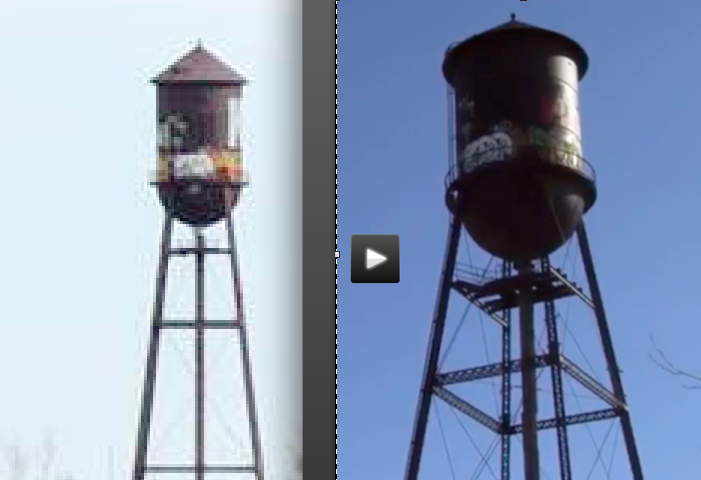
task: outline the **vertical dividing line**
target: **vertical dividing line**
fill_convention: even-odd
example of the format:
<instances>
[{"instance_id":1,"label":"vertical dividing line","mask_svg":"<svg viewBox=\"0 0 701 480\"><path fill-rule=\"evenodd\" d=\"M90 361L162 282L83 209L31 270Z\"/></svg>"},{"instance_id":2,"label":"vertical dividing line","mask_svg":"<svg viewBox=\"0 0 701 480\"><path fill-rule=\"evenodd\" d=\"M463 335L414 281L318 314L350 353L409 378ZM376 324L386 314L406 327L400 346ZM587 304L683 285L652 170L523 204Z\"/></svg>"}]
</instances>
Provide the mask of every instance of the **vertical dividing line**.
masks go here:
<instances>
[{"instance_id":1,"label":"vertical dividing line","mask_svg":"<svg viewBox=\"0 0 701 480\"><path fill-rule=\"evenodd\" d=\"M205 263L205 240L201 229L195 229L196 245L196 316L195 321L196 347L196 405L195 462L196 480L204 480L205 472L205 399L205 331L204 327L205 311L205 279L204 275Z\"/></svg>"},{"instance_id":2,"label":"vertical dividing line","mask_svg":"<svg viewBox=\"0 0 701 480\"><path fill-rule=\"evenodd\" d=\"M511 436L509 432L511 425L511 372L510 368L511 356L511 309L504 309L502 316L506 323L502 328L502 397L501 414L503 431L501 434L501 480L510 480L510 464ZM502 264L502 278L508 278L511 274L511 263L505 260Z\"/></svg>"},{"instance_id":3,"label":"vertical dividing line","mask_svg":"<svg viewBox=\"0 0 701 480\"><path fill-rule=\"evenodd\" d=\"M535 361L535 338L533 313L534 309L530 288L521 288L518 293L521 356L522 360L522 375L523 403L522 415L524 460L524 480L539 480L539 463L537 419L537 381ZM533 267L530 261L520 263L517 267L520 275L528 275L532 273Z\"/></svg>"},{"instance_id":4,"label":"vertical dividing line","mask_svg":"<svg viewBox=\"0 0 701 480\"><path fill-rule=\"evenodd\" d=\"M153 406L154 389L156 378L164 300L167 281L167 277L173 222L173 216L166 212L160 249L160 257L156 285L156 289L152 317L151 332L147 356L145 376L142 397L140 420L138 430L133 477L134 480L143 480L146 472L148 446Z\"/></svg>"},{"instance_id":5,"label":"vertical dividing line","mask_svg":"<svg viewBox=\"0 0 701 480\"><path fill-rule=\"evenodd\" d=\"M252 378L252 373L243 303L243 298L238 261L234 229L231 211L226 218L226 224L229 241L231 264L231 271L234 287L236 315L236 320L239 324L241 356L246 394L246 402L254 460L254 465L256 480L264 480L263 460L258 423L255 402L254 388Z\"/></svg>"},{"instance_id":6,"label":"vertical dividing line","mask_svg":"<svg viewBox=\"0 0 701 480\"><path fill-rule=\"evenodd\" d=\"M611 336L595 270L584 223L582 220L577 227L578 241L594 307L598 327L612 386L617 399L625 404L625 396ZM630 416L626 406L618 411L632 473L634 480L643 480L642 468L635 440Z\"/></svg>"},{"instance_id":7,"label":"vertical dividing line","mask_svg":"<svg viewBox=\"0 0 701 480\"><path fill-rule=\"evenodd\" d=\"M456 214L452 218L448 238L447 247L431 329L423 378L412 437L405 479L410 480L417 479L426 431L431 399L436 375L443 336L450 292L452 284L461 230L461 222Z\"/></svg>"}]
</instances>

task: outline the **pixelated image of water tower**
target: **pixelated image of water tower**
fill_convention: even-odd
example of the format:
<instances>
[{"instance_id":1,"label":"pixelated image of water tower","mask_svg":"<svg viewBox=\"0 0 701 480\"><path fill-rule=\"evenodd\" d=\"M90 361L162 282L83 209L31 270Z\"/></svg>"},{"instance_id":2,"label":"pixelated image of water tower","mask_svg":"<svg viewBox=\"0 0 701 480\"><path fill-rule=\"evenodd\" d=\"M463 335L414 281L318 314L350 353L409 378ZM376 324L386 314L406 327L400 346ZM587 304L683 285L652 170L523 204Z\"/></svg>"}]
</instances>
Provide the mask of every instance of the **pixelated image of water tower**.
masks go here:
<instances>
[{"instance_id":1,"label":"pixelated image of water tower","mask_svg":"<svg viewBox=\"0 0 701 480\"><path fill-rule=\"evenodd\" d=\"M461 218L472 238L485 250L499 257L514 261L523 261L549 254L570 239L582 216L594 203L596 196L594 171L582 156L578 102L578 83L587 70L588 58L581 45L561 34L513 20L508 23L469 38L449 48L443 64L443 74L455 91L456 137L456 161L448 177L447 203L450 209Z\"/></svg>"},{"instance_id":2,"label":"pixelated image of water tower","mask_svg":"<svg viewBox=\"0 0 701 480\"><path fill-rule=\"evenodd\" d=\"M155 182L161 201L168 212L185 224L201 227L220 221L237 203L241 189L246 183L246 174L243 168L240 143L240 105L243 85L247 82L244 78L205 49L199 42L196 47L151 81L158 87L158 164Z\"/></svg>"}]
</instances>

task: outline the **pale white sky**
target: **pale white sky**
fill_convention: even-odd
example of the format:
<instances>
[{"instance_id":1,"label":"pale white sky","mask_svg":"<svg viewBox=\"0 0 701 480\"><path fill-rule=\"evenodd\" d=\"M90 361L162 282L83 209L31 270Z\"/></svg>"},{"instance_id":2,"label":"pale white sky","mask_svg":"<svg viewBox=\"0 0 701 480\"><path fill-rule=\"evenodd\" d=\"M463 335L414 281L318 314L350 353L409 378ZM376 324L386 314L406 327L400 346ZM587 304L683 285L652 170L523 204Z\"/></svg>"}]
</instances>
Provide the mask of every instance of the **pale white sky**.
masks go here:
<instances>
[{"instance_id":1,"label":"pale white sky","mask_svg":"<svg viewBox=\"0 0 701 480\"><path fill-rule=\"evenodd\" d=\"M59 466L77 479L111 478L109 455L113 455L114 478L128 478L131 469L163 211L147 181L149 172L155 168L156 138L155 88L147 81L202 39L205 46L250 79L242 101L244 158L252 180L237 214L240 253L253 352L253 365L268 478L293 480L301 444L301 30L299 0L265 0L253 2L111 1L5 2L0 20L1 95L0 140L3 156L0 195L5 218L0 243L4 256L0 287L4 293L0 321L0 478L5 476L4 452L17 443L25 448L30 462L35 462L46 436L54 432ZM160 460L180 463L179 452L191 451L192 387L189 340L164 338L162 382L158 385L153 448ZM211 340L211 421L208 427L213 461L224 462L226 448L241 452L245 421L237 393L239 368L237 344L229 339ZM194 285L190 261L175 262L167 311L172 315L188 316ZM226 264L215 264L208 281L211 318L227 316L230 284ZM188 239L188 231L175 230L177 236Z\"/></svg>"}]
</instances>

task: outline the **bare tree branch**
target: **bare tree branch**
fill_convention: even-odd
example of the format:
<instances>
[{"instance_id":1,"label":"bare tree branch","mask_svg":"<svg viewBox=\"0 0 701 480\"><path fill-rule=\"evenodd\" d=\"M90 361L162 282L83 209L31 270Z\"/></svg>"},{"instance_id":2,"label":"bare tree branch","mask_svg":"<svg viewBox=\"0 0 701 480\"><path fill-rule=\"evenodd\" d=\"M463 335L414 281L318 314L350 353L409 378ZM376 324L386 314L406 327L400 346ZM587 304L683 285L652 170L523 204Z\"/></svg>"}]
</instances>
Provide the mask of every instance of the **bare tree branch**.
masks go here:
<instances>
[{"instance_id":1,"label":"bare tree branch","mask_svg":"<svg viewBox=\"0 0 701 480\"><path fill-rule=\"evenodd\" d=\"M28 457L18 443L6 446L6 458L9 470L9 480L24 480L29 477L39 480L74 480L73 476L65 472L60 474L52 475L57 455L57 450L52 436L47 436L42 447L34 451L38 457L36 461Z\"/></svg>"},{"instance_id":2,"label":"bare tree branch","mask_svg":"<svg viewBox=\"0 0 701 480\"><path fill-rule=\"evenodd\" d=\"M697 385L693 385L683 384L683 388L692 390L701 389L701 376L679 368L667 357L663 350L658 347L652 335L650 338L655 350L655 355L648 353L648 357L658 366L666 372L674 376L678 376L692 380L698 383Z\"/></svg>"}]
</instances>

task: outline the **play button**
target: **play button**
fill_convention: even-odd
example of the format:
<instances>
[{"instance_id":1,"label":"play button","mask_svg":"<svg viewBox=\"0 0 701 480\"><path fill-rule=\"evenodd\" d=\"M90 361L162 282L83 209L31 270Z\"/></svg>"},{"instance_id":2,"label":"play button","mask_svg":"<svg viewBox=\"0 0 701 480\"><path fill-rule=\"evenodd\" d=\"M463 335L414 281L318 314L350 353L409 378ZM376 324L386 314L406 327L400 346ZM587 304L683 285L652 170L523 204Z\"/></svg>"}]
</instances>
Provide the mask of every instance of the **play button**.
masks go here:
<instances>
[{"instance_id":1,"label":"play button","mask_svg":"<svg viewBox=\"0 0 701 480\"><path fill-rule=\"evenodd\" d=\"M353 235L351 239L351 282L356 283L399 283L399 237L395 235Z\"/></svg>"},{"instance_id":2,"label":"play button","mask_svg":"<svg viewBox=\"0 0 701 480\"><path fill-rule=\"evenodd\" d=\"M384 255L370 248L366 248L366 257L365 266L366 270L371 270L384 263L387 261L387 257Z\"/></svg>"}]
</instances>

